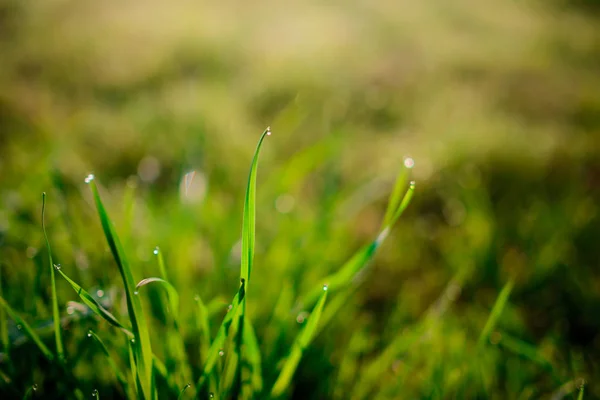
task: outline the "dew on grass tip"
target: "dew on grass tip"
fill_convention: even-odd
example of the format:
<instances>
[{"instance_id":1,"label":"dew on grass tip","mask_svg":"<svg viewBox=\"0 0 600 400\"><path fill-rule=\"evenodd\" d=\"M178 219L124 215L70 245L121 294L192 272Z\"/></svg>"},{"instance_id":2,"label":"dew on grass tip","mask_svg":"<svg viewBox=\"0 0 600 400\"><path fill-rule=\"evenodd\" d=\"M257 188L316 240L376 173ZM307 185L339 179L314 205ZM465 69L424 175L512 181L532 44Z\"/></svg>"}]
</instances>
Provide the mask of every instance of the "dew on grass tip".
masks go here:
<instances>
[{"instance_id":1,"label":"dew on grass tip","mask_svg":"<svg viewBox=\"0 0 600 400\"><path fill-rule=\"evenodd\" d=\"M92 392L92 396L95 397L98 395L98 391L97 389L93 389L95 390Z\"/></svg>"},{"instance_id":2,"label":"dew on grass tip","mask_svg":"<svg viewBox=\"0 0 600 400\"><path fill-rule=\"evenodd\" d=\"M326 291L328 290L328 285L326 284L323 285L323 290Z\"/></svg>"},{"instance_id":3,"label":"dew on grass tip","mask_svg":"<svg viewBox=\"0 0 600 400\"><path fill-rule=\"evenodd\" d=\"M104 291L100 289L96 291L96 293L98 297L103 297L104 295Z\"/></svg>"},{"instance_id":4,"label":"dew on grass tip","mask_svg":"<svg viewBox=\"0 0 600 400\"><path fill-rule=\"evenodd\" d=\"M38 386L37 384L33 384L31 388L32 388L33 391L37 391L38 387Z\"/></svg>"},{"instance_id":5,"label":"dew on grass tip","mask_svg":"<svg viewBox=\"0 0 600 400\"><path fill-rule=\"evenodd\" d=\"M404 160L404 166L407 168L411 169L414 167L415 163L413 158L409 157L405 157Z\"/></svg>"},{"instance_id":6,"label":"dew on grass tip","mask_svg":"<svg viewBox=\"0 0 600 400\"><path fill-rule=\"evenodd\" d=\"M86 184L88 184L92 181L94 180L95 176L93 174L89 174L85 179L86 180L84 180Z\"/></svg>"},{"instance_id":7,"label":"dew on grass tip","mask_svg":"<svg viewBox=\"0 0 600 400\"><path fill-rule=\"evenodd\" d=\"M410 182L410 189L414 189L416 184L416 183L414 180Z\"/></svg>"},{"instance_id":8,"label":"dew on grass tip","mask_svg":"<svg viewBox=\"0 0 600 400\"><path fill-rule=\"evenodd\" d=\"M92 332L90 329L87 334L88 337L92 337Z\"/></svg>"},{"instance_id":9,"label":"dew on grass tip","mask_svg":"<svg viewBox=\"0 0 600 400\"><path fill-rule=\"evenodd\" d=\"M140 293L137 291L138 290L134 291L134 295L138 295Z\"/></svg>"},{"instance_id":10,"label":"dew on grass tip","mask_svg":"<svg viewBox=\"0 0 600 400\"><path fill-rule=\"evenodd\" d=\"M218 354L219 354L220 357L223 357L224 355L224 350L222 349L220 349Z\"/></svg>"},{"instance_id":11,"label":"dew on grass tip","mask_svg":"<svg viewBox=\"0 0 600 400\"><path fill-rule=\"evenodd\" d=\"M61 264L54 264L54 268L57 270L60 270L61 268Z\"/></svg>"},{"instance_id":12,"label":"dew on grass tip","mask_svg":"<svg viewBox=\"0 0 600 400\"><path fill-rule=\"evenodd\" d=\"M154 255L158 255L159 253L159 248L158 246L156 247L155 248L153 252Z\"/></svg>"},{"instance_id":13,"label":"dew on grass tip","mask_svg":"<svg viewBox=\"0 0 600 400\"><path fill-rule=\"evenodd\" d=\"M210 392L212 393L209 393L209 398L212 398L210 399L214 398L214 393Z\"/></svg>"},{"instance_id":14,"label":"dew on grass tip","mask_svg":"<svg viewBox=\"0 0 600 400\"><path fill-rule=\"evenodd\" d=\"M271 129L269 125L266 129L267 135L270 136L272 132L271 133Z\"/></svg>"}]
</instances>

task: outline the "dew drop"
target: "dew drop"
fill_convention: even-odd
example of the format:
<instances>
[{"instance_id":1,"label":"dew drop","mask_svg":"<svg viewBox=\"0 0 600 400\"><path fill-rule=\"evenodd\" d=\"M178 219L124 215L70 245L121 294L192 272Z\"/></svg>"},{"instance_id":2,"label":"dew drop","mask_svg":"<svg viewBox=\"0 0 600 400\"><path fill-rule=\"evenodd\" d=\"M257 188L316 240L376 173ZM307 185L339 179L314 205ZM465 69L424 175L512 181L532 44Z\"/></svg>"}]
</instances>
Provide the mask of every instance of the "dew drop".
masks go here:
<instances>
[{"instance_id":1,"label":"dew drop","mask_svg":"<svg viewBox=\"0 0 600 400\"><path fill-rule=\"evenodd\" d=\"M209 392L209 396L211 399L214 398L214 393L211 392L210 394Z\"/></svg>"},{"instance_id":2,"label":"dew drop","mask_svg":"<svg viewBox=\"0 0 600 400\"><path fill-rule=\"evenodd\" d=\"M227 312L231 311L232 309L232 304L229 304L227 308Z\"/></svg>"},{"instance_id":3,"label":"dew drop","mask_svg":"<svg viewBox=\"0 0 600 400\"><path fill-rule=\"evenodd\" d=\"M135 338L133 338L129 341L132 343L135 343Z\"/></svg>"},{"instance_id":4,"label":"dew drop","mask_svg":"<svg viewBox=\"0 0 600 400\"><path fill-rule=\"evenodd\" d=\"M323 285L323 290L326 291L328 290L328 285L326 284Z\"/></svg>"},{"instance_id":5,"label":"dew drop","mask_svg":"<svg viewBox=\"0 0 600 400\"><path fill-rule=\"evenodd\" d=\"M84 180L86 184L88 184L92 181L94 180L95 176L93 174L89 174L85 179L86 180Z\"/></svg>"},{"instance_id":6,"label":"dew drop","mask_svg":"<svg viewBox=\"0 0 600 400\"><path fill-rule=\"evenodd\" d=\"M224 352L223 349L220 349L218 354L219 354L220 357L223 357L224 356Z\"/></svg>"},{"instance_id":7,"label":"dew drop","mask_svg":"<svg viewBox=\"0 0 600 400\"><path fill-rule=\"evenodd\" d=\"M96 389L95 388L92 394L93 397L97 397L98 393L98 390Z\"/></svg>"},{"instance_id":8,"label":"dew drop","mask_svg":"<svg viewBox=\"0 0 600 400\"><path fill-rule=\"evenodd\" d=\"M415 163L413 158L409 157L405 157L404 160L404 166L407 168L411 169L414 167Z\"/></svg>"},{"instance_id":9,"label":"dew drop","mask_svg":"<svg viewBox=\"0 0 600 400\"><path fill-rule=\"evenodd\" d=\"M32 390L35 391L37 391L38 387L38 386L37 384L33 384L32 386Z\"/></svg>"},{"instance_id":10,"label":"dew drop","mask_svg":"<svg viewBox=\"0 0 600 400\"><path fill-rule=\"evenodd\" d=\"M270 126L266 128L267 134L269 136L270 136L272 132L271 133L271 129Z\"/></svg>"},{"instance_id":11,"label":"dew drop","mask_svg":"<svg viewBox=\"0 0 600 400\"><path fill-rule=\"evenodd\" d=\"M18 330L22 330L22 325L18 324L17 327Z\"/></svg>"},{"instance_id":12,"label":"dew drop","mask_svg":"<svg viewBox=\"0 0 600 400\"><path fill-rule=\"evenodd\" d=\"M99 289L96 293L98 297L103 297L104 295L105 294L103 290Z\"/></svg>"},{"instance_id":13,"label":"dew drop","mask_svg":"<svg viewBox=\"0 0 600 400\"><path fill-rule=\"evenodd\" d=\"M154 250L154 252L153 250L154 255L158 255L159 253L159 247L157 246Z\"/></svg>"},{"instance_id":14,"label":"dew drop","mask_svg":"<svg viewBox=\"0 0 600 400\"><path fill-rule=\"evenodd\" d=\"M92 337L92 332L90 329L87 334L88 337Z\"/></svg>"},{"instance_id":15,"label":"dew drop","mask_svg":"<svg viewBox=\"0 0 600 400\"><path fill-rule=\"evenodd\" d=\"M134 295L138 295L140 293L137 291L138 290L134 291Z\"/></svg>"},{"instance_id":16,"label":"dew drop","mask_svg":"<svg viewBox=\"0 0 600 400\"><path fill-rule=\"evenodd\" d=\"M61 268L61 264L54 264L54 268L57 270L60 270Z\"/></svg>"},{"instance_id":17,"label":"dew drop","mask_svg":"<svg viewBox=\"0 0 600 400\"><path fill-rule=\"evenodd\" d=\"M297 315L296 322L300 324L301 324L309 317L309 313L305 311L302 311Z\"/></svg>"},{"instance_id":18,"label":"dew drop","mask_svg":"<svg viewBox=\"0 0 600 400\"><path fill-rule=\"evenodd\" d=\"M416 184L416 183L414 180L410 182L410 189L414 189Z\"/></svg>"}]
</instances>

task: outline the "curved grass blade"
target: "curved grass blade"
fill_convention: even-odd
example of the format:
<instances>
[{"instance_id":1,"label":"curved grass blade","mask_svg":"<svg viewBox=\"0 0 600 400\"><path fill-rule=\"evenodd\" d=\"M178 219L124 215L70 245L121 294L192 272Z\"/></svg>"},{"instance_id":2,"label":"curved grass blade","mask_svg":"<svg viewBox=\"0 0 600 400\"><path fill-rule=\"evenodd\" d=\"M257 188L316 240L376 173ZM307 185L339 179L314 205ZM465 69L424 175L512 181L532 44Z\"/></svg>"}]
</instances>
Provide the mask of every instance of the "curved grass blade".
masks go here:
<instances>
[{"instance_id":1,"label":"curved grass blade","mask_svg":"<svg viewBox=\"0 0 600 400\"><path fill-rule=\"evenodd\" d=\"M506 305L514 284L512 280L511 280L505 284L498 296L478 341L478 347L481 347L485 343L489 336L491 332L494 328L502 312Z\"/></svg>"},{"instance_id":2,"label":"curved grass blade","mask_svg":"<svg viewBox=\"0 0 600 400\"><path fill-rule=\"evenodd\" d=\"M120 370L102 340L92 330L88 330L88 337L93 338L107 358L110 367L113 371L117 379L122 386L126 394L129 390L127 380L124 375Z\"/></svg>"},{"instance_id":3,"label":"curved grass blade","mask_svg":"<svg viewBox=\"0 0 600 400\"><path fill-rule=\"evenodd\" d=\"M126 328L107 310L102 306L85 290L65 274L62 269L55 265L55 268L62 277L68 282L84 303L86 305L96 314L101 317L109 323L114 326L118 328L123 330L130 338L133 337L133 333L132 333Z\"/></svg>"},{"instance_id":4,"label":"curved grass blade","mask_svg":"<svg viewBox=\"0 0 600 400\"><path fill-rule=\"evenodd\" d=\"M346 287L354 281L358 275L373 257L380 246L387 237L391 228L396 222L410 203L414 193L415 185L413 181L406 192L400 204L390 218L389 222L380 232L374 241L363 247L336 272L322 279L328 286L330 291L335 291ZM300 303L300 308L304 308L309 307L316 302L320 295L320 288L315 288L304 296Z\"/></svg>"},{"instance_id":5,"label":"curved grass blade","mask_svg":"<svg viewBox=\"0 0 600 400\"><path fill-rule=\"evenodd\" d=\"M0 297L0 306L2 306L7 313L24 332L37 346L43 354L48 360L54 360L54 355L52 353L26 321L21 318L7 303L4 298Z\"/></svg>"},{"instance_id":6,"label":"curved grass blade","mask_svg":"<svg viewBox=\"0 0 600 400\"><path fill-rule=\"evenodd\" d=\"M46 194L44 191L42 194L42 212L41 216L42 220L42 228L47 249L50 271L51 285L52 308L54 328L56 348L57 355L59 360L64 360L64 349L61 334L60 317L58 303L54 265L52 257L50 244L48 238L45 225L45 216Z\"/></svg>"},{"instance_id":7,"label":"curved grass blade","mask_svg":"<svg viewBox=\"0 0 600 400\"><path fill-rule=\"evenodd\" d=\"M232 323L240 317L240 304L244 301L245 295L245 281L242 280L240 287L231 304L231 308L225 316L214 340L208 351L208 353L203 371L196 385L196 392L200 393L212 373L218 359L223 352L223 346L229 334Z\"/></svg>"},{"instance_id":8,"label":"curved grass blade","mask_svg":"<svg viewBox=\"0 0 600 400\"><path fill-rule=\"evenodd\" d=\"M86 177L86 182L90 184L98 213L104 233L123 280L126 294L127 306L130 319L135 340L133 347L137 369L137 373L142 390L144 398L149 399L153 398L154 391L153 378L153 358L149 332L146 320L143 312L140 298L134 294L135 290L135 286L133 275L122 246L102 201L96 184L93 175Z\"/></svg>"},{"instance_id":9,"label":"curved grass blade","mask_svg":"<svg viewBox=\"0 0 600 400\"><path fill-rule=\"evenodd\" d=\"M162 252L158 246L155 247L154 253L157 257L159 269L161 276L162 280L168 281L168 279L165 265L164 258Z\"/></svg>"},{"instance_id":10,"label":"curved grass blade","mask_svg":"<svg viewBox=\"0 0 600 400\"><path fill-rule=\"evenodd\" d=\"M244 205L242 233L242 246L240 279L245 280L248 284L252 269L254 253L255 229L255 214L256 192L256 183L258 159L261 147L265 137L271 135L270 127L267 127L261 136L258 142L252 162L249 175Z\"/></svg>"},{"instance_id":11,"label":"curved grass blade","mask_svg":"<svg viewBox=\"0 0 600 400\"><path fill-rule=\"evenodd\" d=\"M162 285L166 289L169 301L171 312L177 322L178 317L179 303L179 296L177 291L170 283L163 279L155 277L151 277L141 280L135 287L135 294L137 294L138 290L142 287L147 285L151 283L158 283Z\"/></svg>"},{"instance_id":12,"label":"curved grass blade","mask_svg":"<svg viewBox=\"0 0 600 400\"><path fill-rule=\"evenodd\" d=\"M327 296L327 286L324 286L320 297L308 320L307 324L297 336L289 356L286 360L280 373L271 391L271 397L276 398L281 396L288 388L304 351L308 346L315 335Z\"/></svg>"},{"instance_id":13,"label":"curved grass blade","mask_svg":"<svg viewBox=\"0 0 600 400\"><path fill-rule=\"evenodd\" d=\"M408 178L408 169L405 162L403 165L401 170L396 179L393 190L389 198L385 216L383 222L383 227L389 226L398 207L402 198L402 194Z\"/></svg>"}]
</instances>

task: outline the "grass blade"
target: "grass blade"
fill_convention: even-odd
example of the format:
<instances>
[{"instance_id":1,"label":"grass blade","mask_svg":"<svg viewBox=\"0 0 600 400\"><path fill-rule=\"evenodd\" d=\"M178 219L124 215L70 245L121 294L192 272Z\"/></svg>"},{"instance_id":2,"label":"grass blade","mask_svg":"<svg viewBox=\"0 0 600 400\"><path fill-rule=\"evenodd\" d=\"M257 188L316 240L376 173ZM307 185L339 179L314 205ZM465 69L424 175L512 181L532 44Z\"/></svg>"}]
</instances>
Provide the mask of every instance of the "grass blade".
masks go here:
<instances>
[{"instance_id":1,"label":"grass blade","mask_svg":"<svg viewBox=\"0 0 600 400\"><path fill-rule=\"evenodd\" d=\"M330 291L337 291L350 285L367 264L374 256L377 250L387 237L391 228L396 222L410 203L412 199L415 187L414 181L411 183L402 200L390 218L389 222L379 233L375 240L362 248L336 272L322 279L328 286ZM304 308L312 306L317 300L321 294L319 288L315 288L304 296L300 303L300 308Z\"/></svg>"},{"instance_id":2,"label":"grass blade","mask_svg":"<svg viewBox=\"0 0 600 400\"><path fill-rule=\"evenodd\" d=\"M246 399L252 399L257 394L261 392L263 388L261 361L261 355L254 329L248 317L246 317L244 322L243 339L245 347L244 358L242 365L241 398Z\"/></svg>"},{"instance_id":3,"label":"grass blade","mask_svg":"<svg viewBox=\"0 0 600 400\"><path fill-rule=\"evenodd\" d=\"M54 328L56 349L57 355L59 360L64 360L64 349L61 334L60 317L58 303L54 265L52 257L50 244L48 238L45 225L45 216L46 194L44 191L42 194L42 228L47 249L49 263L51 282L51 286L52 308Z\"/></svg>"},{"instance_id":4,"label":"grass blade","mask_svg":"<svg viewBox=\"0 0 600 400\"><path fill-rule=\"evenodd\" d=\"M505 284L505 285L498 296L489 316L487 321L481 334L478 341L478 347L482 346L488 338L491 332L494 328L502 312L506 305L514 284L512 280L511 280Z\"/></svg>"},{"instance_id":5,"label":"grass blade","mask_svg":"<svg viewBox=\"0 0 600 400\"><path fill-rule=\"evenodd\" d=\"M276 398L282 395L289 386L304 351L310 343L315 335L322 312L327 296L328 287L324 286L322 290L321 296L311 314L306 325L298 335L293 345L291 352L284 365L271 391L271 397Z\"/></svg>"},{"instance_id":6,"label":"grass blade","mask_svg":"<svg viewBox=\"0 0 600 400\"><path fill-rule=\"evenodd\" d=\"M86 177L86 182L90 184L98 213L104 233L123 280L126 296L128 312L132 324L132 328L135 339L133 346L138 378L141 386L144 398L151 399L154 394L152 362L153 357L151 347L149 331L143 312L140 298L134 294L135 290L135 285L133 275L123 249L113 225L101 200L97 186L92 175Z\"/></svg>"},{"instance_id":7,"label":"grass blade","mask_svg":"<svg viewBox=\"0 0 600 400\"><path fill-rule=\"evenodd\" d=\"M176 322L178 318L179 302L179 295L177 291L170 283L163 279L155 277L151 277L141 280L135 287L135 294L137 294L139 289L140 288L147 285L151 283L158 283L162 285L166 290L168 296L171 312Z\"/></svg>"},{"instance_id":8,"label":"grass blade","mask_svg":"<svg viewBox=\"0 0 600 400\"><path fill-rule=\"evenodd\" d=\"M392 192L388 201L388 205L385 216L383 222L383 227L389 226L398 207L402 198L402 194L408 177L408 169L406 161L406 159L401 170L396 179L394 187Z\"/></svg>"},{"instance_id":9,"label":"grass blade","mask_svg":"<svg viewBox=\"0 0 600 400\"><path fill-rule=\"evenodd\" d=\"M583 400L584 394L584 386L585 386L583 382L580 387L578 396L578 400Z\"/></svg>"},{"instance_id":10,"label":"grass blade","mask_svg":"<svg viewBox=\"0 0 600 400\"><path fill-rule=\"evenodd\" d=\"M125 393L128 393L128 387L127 380L124 375L120 370L102 340L92 330L88 330L88 337L91 337L98 344L100 348L107 358L110 367L113 371L117 379L122 386Z\"/></svg>"},{"instance_id":11,"label":"grass blade","mask_svg":"<svg viewBox=\"0 0 600 400\"><path fill-rule=\"evenodd\" d=\"M244 280L248 284L252 269L254 253L255 229L255 214L256 192L256 186L257 168L259 155L262 144L266 136L271 135L270 127L267 127L261 136L258 142L252 162L249 175L244 205L242 233L242 243L241 266L240 279Z\"/></svg>"},{"instance_id":12,"label":"grass blade","mask_svg":"<svg viewBox=\"0 0 600 400\"><path fill-rule=\"evenodd\" d=\"M133 334L119 322L113 314L112 314L101 305L85 290L65 274L60 267L56 266L55 268L58 272L71 286L81 299L85 305L86 305L96 314L105 320L112 325L118 328L123 330L129 337L133 337Z\"/></svg>"},{"instance_id":13,"label":"grass blade","mask_svg":"<svg viewBox=\"0 0 600 400\"><path fill-rule=\"evenodd\" d=\"M189 383L187 384L186 384L184 388L181 391L178 397L178 400L179 400L183 399L184 395L184 394L189 387L191 387L191 384Z\"/></svg>"},{"instance_id":14,"label":"grass blade","mask_svg":"<svg viewBox=\"0 0 600 400\"><path fill-rule=\"evenodd\" d=\"M4 298L0 297L0 305L17 325L21 327L24 332L37 346L43 354L48 360L54 360L54 355L52 353L26 321L21 318L7 303Z\"/></svg>"}]
</instances>

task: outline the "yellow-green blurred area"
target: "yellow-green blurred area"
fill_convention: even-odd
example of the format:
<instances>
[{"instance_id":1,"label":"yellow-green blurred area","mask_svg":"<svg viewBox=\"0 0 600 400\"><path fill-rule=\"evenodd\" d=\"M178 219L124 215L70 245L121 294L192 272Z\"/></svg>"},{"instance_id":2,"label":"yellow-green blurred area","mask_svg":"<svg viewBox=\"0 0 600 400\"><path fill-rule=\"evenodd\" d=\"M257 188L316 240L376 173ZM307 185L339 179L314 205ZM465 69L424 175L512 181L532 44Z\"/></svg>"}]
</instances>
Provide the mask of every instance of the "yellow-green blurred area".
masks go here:
<instances>
[{"instance_id":1,"label":"yellow-green blurred area","mask_svg":"<svg viewBox=\"0 0 600 400\"><path fill-rule=\"evenodd\" d=\"M194 295L218 308L210 323L216 329L238 287L243 200L251 158L261 132L269 125L274 133L265 140L258 169L256 255L247 302L263 357L263 373L268 393L307 312L294 304L377 235L394 181L407 156L415 160L410 174L417 184L413 201L339 310L306 350L287 395L294 399L407 398L574 398L583 379L587 382L585 398L600 398L600 8L595 0L512 1L490 0L406 1L132 1L0 1L0 257L3 297L34 327L46 328L45 339L52 346L49 266L41 226L41 192L48 193L46 222L55 262L117 316L127 316L121 279L104 238L85 176L94 173L110 215L125 246L136 280L159 275L154 249L157 245L164 255L170 279L181 296L181 329L194 379L200 370ZM85 335L94 328L123 368L129 365L126 342L117 331L71 302L80 300L64 280L57 279L67 356L84 394L96 388L105 399L124 396L102 354ZM11 363L0 357L0 393L18 399L34 383L40 398L65 398L71 388L9 320ZM171 371L179 369L169 357L170 339L164 313L154 300L158 290L141 291L150 324L153 349ZM477 344L500 291L509 282L515 282L506 305L483 346ZM196 171L187 191L183 175ZM386 348L390 358L374 365ZM179 388L188 383L174 373Z\"/></svg>"}]
</instances>

